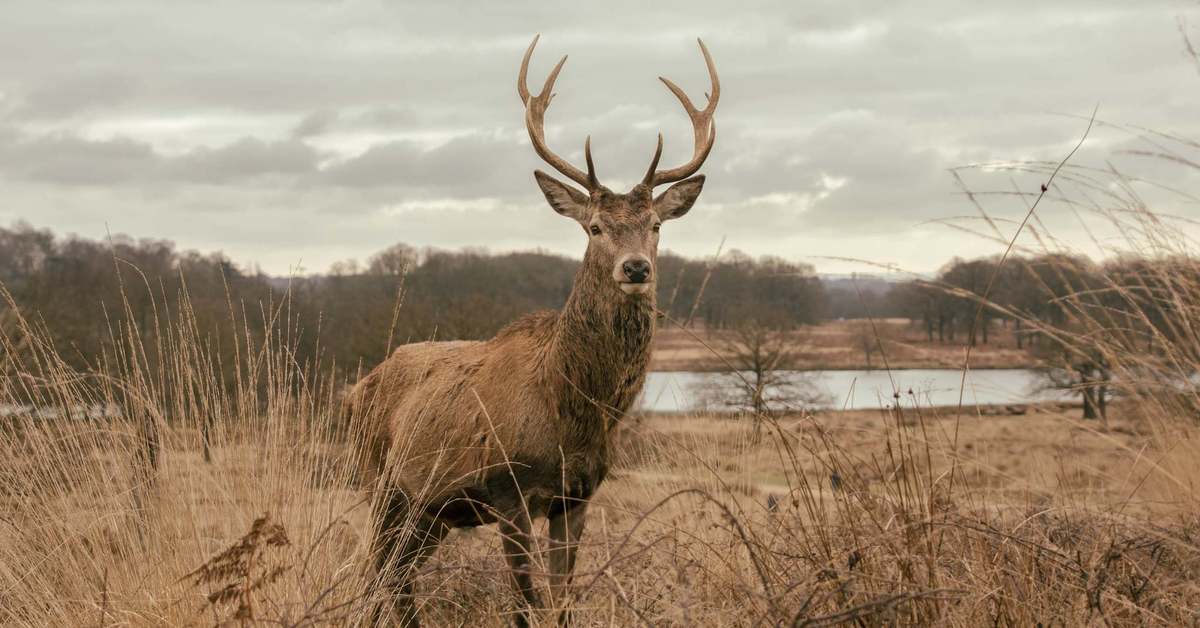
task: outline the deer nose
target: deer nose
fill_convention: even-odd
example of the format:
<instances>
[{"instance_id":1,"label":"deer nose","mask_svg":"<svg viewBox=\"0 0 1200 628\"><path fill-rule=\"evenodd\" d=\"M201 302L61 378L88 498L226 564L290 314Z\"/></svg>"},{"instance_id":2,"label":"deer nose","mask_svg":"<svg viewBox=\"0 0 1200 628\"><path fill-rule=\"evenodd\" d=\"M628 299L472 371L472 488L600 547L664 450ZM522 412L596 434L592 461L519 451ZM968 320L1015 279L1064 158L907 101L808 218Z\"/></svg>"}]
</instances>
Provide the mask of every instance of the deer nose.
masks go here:
<instances>
[{"instance_id":1,"label":"deer nose","mask_svg":"<svg viewBox=\"0 0 1200 628\"><path fill-rule=\"evenodd\" d=\"M645 283L651 272L651 267L649 261L644 259L633 259L625 261L622 265L622 269L625 275L631 283L637 283L635 284Z\"/></svg>"}]
</instances>

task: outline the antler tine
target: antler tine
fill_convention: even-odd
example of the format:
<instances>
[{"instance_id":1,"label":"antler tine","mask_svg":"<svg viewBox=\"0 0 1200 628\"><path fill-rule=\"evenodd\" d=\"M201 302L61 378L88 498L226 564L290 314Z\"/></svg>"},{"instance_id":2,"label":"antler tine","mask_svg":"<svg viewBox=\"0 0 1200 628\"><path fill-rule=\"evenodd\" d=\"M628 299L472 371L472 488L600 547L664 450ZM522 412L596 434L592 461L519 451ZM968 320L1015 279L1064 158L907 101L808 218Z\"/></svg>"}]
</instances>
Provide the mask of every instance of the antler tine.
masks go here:
<instances>
[{"instance_id":1,"label":"antler tine","mask_svg":"<svg viewBox=\"0 0 1200 628\"><path fill-rule=\"evenodd\" d=\"M653 188L653 180L656 173L657 166L661 157L663 146L663 135L660 131L658 135L657 146L653 159L643 179L642 183Z\"/></svg>"},{"instance_id":2,"label":"antler tine","mask_svg":"<svg viewBox=\"0 0 1200 628\"><path fill-rule=\"evenodd\" d=\"M527 87L527 77L528 65L535 47L541 35L537 33L528 47L523 57L522 63L520 67L517 85L518 91L522 104L526 104L529 100L530 94Z\"/></svg>"},{"instance_id":3,"label":"antler tine","mask_svg":"<svg viewBox=\"0 0 1200 628\"><path fill-rule=\"evenodd\" d=\"M536 35L527 49L523 58L518 77L518 92L526 109L526 125L534 150L541 158L565 176L591 191L598 188L590 153L590 138L585 144L585 154L588 164L588 173L584 175L582 171L554 153L547 147L544 136L544 115L554 95L553 86L567 58L565 54L548 76L540 93L535 96L531 96L527 86L528 65L540 36Z\"/></svg>"},{"instance_id":4,"label":"antler tine","mask_svg":"<svg viewBox=\"0 0 1200 628\"><path fill-rule=\"evenodd\" d=\"M715 125L713 118L720 96L720 85L715 65L707 48L701 39L697 39L706 64L712 86L708 101L703 110L697 109L683 90L675 83L664 77L658 77L678 99L691 120L694 131L694 150L692 159L687 163L679 167L662 171L654 171L660 155L656 154L654 163L644 182L651 187L680 180L692 175L700 168L711 151L715 138Z\"/></svg>"},{"instance_id":5,"label":"antler tine","mask_svg":"<svg viewBox=\"0 0 1200 628\"><path fill-rule=\"evenodd\" d=\"M706 92L706 97L709 102L705 110L710 116L714 112L720 97L720 82L716 71L715 64L706 46L699 37L697 40L706 64L712 86L711 93Z\"/></svg>"},{"instance_id":6,"label":"antler tine","mask_svg":"<svg viewBox=\"0 0 1200 628\"><path fill-rule=\"evenodd\" d=\"M599 188L599 183L595 173L595 170L592 155L590 149L590 135L588 135L585 140L585 159L587 167L588 187L589 191Z\"/></svg>"}]
</instances>

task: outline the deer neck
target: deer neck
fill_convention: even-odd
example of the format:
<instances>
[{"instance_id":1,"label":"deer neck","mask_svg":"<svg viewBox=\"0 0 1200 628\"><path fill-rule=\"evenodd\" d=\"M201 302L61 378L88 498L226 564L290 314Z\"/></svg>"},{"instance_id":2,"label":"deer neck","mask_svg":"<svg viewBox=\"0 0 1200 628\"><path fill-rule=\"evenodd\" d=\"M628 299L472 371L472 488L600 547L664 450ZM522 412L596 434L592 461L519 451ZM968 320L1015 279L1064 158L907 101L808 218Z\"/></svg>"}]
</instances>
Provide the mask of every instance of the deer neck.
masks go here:
<instances>
[{"instance_id":1,"label":"deer neck","mask_svg":"<svg viewBox=\"0 0 1200 628\"><path fill-rule=\"evenodd\" d=\"M639 297L630 297L621 292L607 271L585 261L576 276L572 292L559 314L547 363L547 376L559 394L559 411L565 420L604 419L603 425L620 417L631 405L640 392L648 365L655 324L654 293Z\"/></svg>"}]
</instances>

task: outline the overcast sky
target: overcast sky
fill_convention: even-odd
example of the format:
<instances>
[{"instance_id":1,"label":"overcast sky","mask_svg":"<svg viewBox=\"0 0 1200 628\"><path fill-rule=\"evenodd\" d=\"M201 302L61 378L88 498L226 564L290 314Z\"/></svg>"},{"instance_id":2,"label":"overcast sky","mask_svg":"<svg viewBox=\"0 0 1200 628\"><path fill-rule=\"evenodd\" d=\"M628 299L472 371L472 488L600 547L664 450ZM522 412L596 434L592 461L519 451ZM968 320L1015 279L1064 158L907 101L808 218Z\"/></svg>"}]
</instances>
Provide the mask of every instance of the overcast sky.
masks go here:
<instances>
[{"instance_id":1,"label":"overcast sky","mask_svg":"<svg viewBox=\"0 0 1200 628\"><path fill-rule=\"evenodd\" d=\"M1200 10L1195 3L1090 0L875 2L597 2L559 8L556 3L364 2L39 2L4 2L0 22L0 226L19 221L94 238L110 232L175 240L183 248L223 251L236 261L274 273L321 272L337 259L364 258L395 242L438 247L482 246L498 251L538 247L578 257L586 244L581 230L546 206L531 175L541 164L529 146L514 82L522 53L535 32L543 34L530 71L535 88L561 54L570 54L546 120L551 148L580 164L584 136L591 134L599 175L610 188L626 188L646 169L658 130L666 135L665 163L682 163L691 152L691 128L680 106L655 77L673 77L700 103L708 85L695 37L706 40L722 78L718 142L703 171L709 178L700 202L687 217L663 227L662 246L688 255L708 255L727 236L727 247L807 261L830 273L853 268L827 257L856 257L925 272L952 256L996 253L997 246L929 221L973 213L947 169L992 160L1059 159L1072 147L1097 102L1102 119L1200 139L1200 71L1186 49L1177 18L1194 18L1187 32L1200 41ZM1193 174L1124 153L1140 140L1108 127L1096 130L1076 159L1084 165L1106 164L1185 188ZM1084 233L1068 210L1048 203L1045 216L1068 241ZM1003 189L1007 176L971 171L971 187ZM999 217L1020 218L1017 199L988 200ZM1179 201L1165 210L1200 219L1200 209Z\"/></svg>"}]
</instances>

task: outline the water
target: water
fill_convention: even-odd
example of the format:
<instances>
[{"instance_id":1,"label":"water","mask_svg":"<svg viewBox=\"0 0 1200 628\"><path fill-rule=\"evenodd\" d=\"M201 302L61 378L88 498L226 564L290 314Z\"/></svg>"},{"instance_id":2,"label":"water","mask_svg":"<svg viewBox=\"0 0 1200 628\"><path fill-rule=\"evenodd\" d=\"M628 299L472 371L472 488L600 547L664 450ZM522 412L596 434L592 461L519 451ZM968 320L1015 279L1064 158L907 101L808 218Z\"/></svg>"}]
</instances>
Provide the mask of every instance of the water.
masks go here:
<instances>
[{"instance_id":1,"label":"water","mask_svg":"<svg viewBox=\"0 0 1200 628\"><path fill-rule=\"evenodd\" d=\"M902 396L902 403L908 407L918 403L924 407L958 405L962 372L956 369L908 369L888 371L838 370L780 372L787 378L817 392L822 399L806 406L821 409L877 409L893 402L893 379ZM665 412L700 411L730 411L730 407L715 399L740 383L721 373L697 372L650 372L638 406L643 410ZM1078 400L1078 395L1056 390L1041 391L1045 379L1035 371L1027 369L994 369L968 372L962 399L964 405L993 405L1024 404L1033 402ZM58 410L0 404L0 416L31 416L42 419L58 417ZM115 407L95 406L75 409L73 418L99 419L118 415Z\"/></svg>"},{"instance_id":2,"label":"water","mask_svg":"<svg viewBox=\"0 0 1200 628\"><path fill-rule=\"evenodd\" d=\"M822 409L877 409L893 402L893 390L900 390L905 407L919 403L922 407L958 405L961 388L963 405L1023 404L1040 401L1060 401L1072 399L1065 391L1042 391L1043 377L1035 371L1027 369L1002 369L969 371L963 387L962 372L956 369L909 369L888 371L882 370L834 370L781 373L791 381L817 391L823 399L809 406ZM734 384L726 374L698 372L653 372L648 375L639 408L650 411L670 412L730 409L712 399Z\"/></svg>"}]
</instances>

